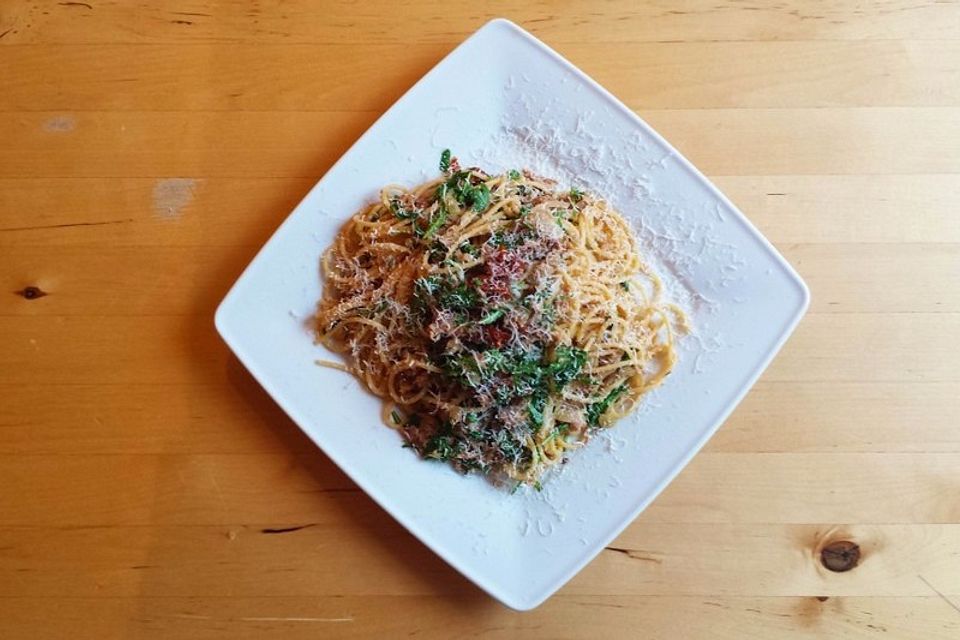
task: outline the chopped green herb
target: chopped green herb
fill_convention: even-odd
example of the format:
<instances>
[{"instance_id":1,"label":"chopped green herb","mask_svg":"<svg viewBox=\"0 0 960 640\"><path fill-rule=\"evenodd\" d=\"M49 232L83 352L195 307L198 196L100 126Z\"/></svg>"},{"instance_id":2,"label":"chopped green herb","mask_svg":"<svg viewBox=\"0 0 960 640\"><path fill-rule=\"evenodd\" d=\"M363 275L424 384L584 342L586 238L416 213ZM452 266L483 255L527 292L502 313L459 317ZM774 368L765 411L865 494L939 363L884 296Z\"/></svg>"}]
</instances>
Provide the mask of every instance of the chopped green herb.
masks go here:
<instances>
[{"instance_id":1,"label":"chopped green herb","mask_svg":"<svg viewBox=\"0 0 960 640\"><path fill-rule=\"evenodd\" d=\"M498 349L492 349L482 353L484 365L494 371L505 371L508 363L508 355Z\"/></svg>"},{"instance_id":2,"label":"chopped green herb","mask_svg":"<svg viewBox=\"0 0 960 640\"><path fill-rule=\"evenodd\" d=\"M569 192L569 198L571 202L576 203L580 201L583 197L584 193L576 188L571 188Z\"/></svg>"},{"instance_id":3,"label":"chopped green herb","mask_svg":"<svg viewBox=\"0 0 960 640\"><path fill-rule=\"evenodd\" d=\"M448 309L455 311L467 311L474 307L478 301L477 293L466 284L462 284L454 288L441 292L438 302L441 308Z\"/></svg>"},{"instance_id":4,"label":"chopped green herb","mask_svg":"<svg viewBox=\"0 0 960 640\"><path fill-rule=\"evenodd\" d=\"M480 325L487 325L491 324L495 322L502 317L505 313L503 309L497 309L492 312L488 314L483 318L479 322Z\"/></svg>"},{"instance_id":5,"label":"chopped green herb","mask_svg":"<svg viewBox=\"0 0 960 640\"><path fill-rule=\"evenodd\" d=\"M391 418L394 423L394 424L398 424L398 425L402 423L402 418L400 414L397 410L392 410L391 413Z\"/></svg>"},{"instance_id":6,"label":"chopped green herb","mask_svg":"<svg viewBox=\"0 0 960 640\"><path fill-rule=\"evenodd\" d=\"M451 153L450 149L444 149L441 154L439 163L439 167L440 171L445 172L449 171L451 158Z\"/></svg>"},{"instance_id":7,"label":"chopped green herb","mask_svg":"<svg viewBox=\"0 0 960 640\"><path fill-rule=\"evenodd\" d=\"M414 281L414 295L431 296L440 289L442 281L440 276L432 275L433 276L420 277Z\"/></svg>"},{"instance_id":8,"label":"chopped green herb","mask_svg":"<svg viewBox=\"0 0 960 640\"><path fill-rule=\"evenodd\" d=\"M534 482L533 486L535 490L539 492L543 489L542 485L539 480Z\"/></svg>"},{"instance_id":9,"label":"chopped green herb","mask_svg":"<svg viewBox=\"0 0 960 640\"><path fill-rule=\"evenodd\" d=\"M556 307L551 303L543 308L542 315L543 321L546 326L551 327L555 325L557 316Z\"/></svg>"},{"instance_id":10,"label":"chopped green herb","mask_svg":"<svg viewBox=\"0 0 960 640\"><path fill-rule=\"evenodd\" d=\"M437 201L442 205L445 205L445 198L449 190L449 181L439 184L435 193Z\"/></svg>"},{"instance_id":11,"label":"chopped green herb","mask_svg":"<svg viewBox=\"0 0 960 640\"><path fill-rule=\"evenodd\" d=\"M437 194L440 199L449 191L461 205L473 208L480 213L489 206L491 195L489 188L484 182L474 186L471 182L471 174L467 171L461 171L453 174L443 183L438 187Z\"/></svg>"},{"instance_id":12,"label":"chopped green herb","mask_svg":"<svg viewBox=\"0 0 960 640\"><path fill-rule=\"evenodd\" d=\"M486 184L481 183L479 187L475 187L468 198L475 211L480 212L484 211L489 206L491 195L489 188Z\"/></svg>"},{"instance_id":13,"label":"chopped green herb","mask_svg":"<svg viewBox=\"0 0 960 640\"><path fill-rule=\"evenodd\" d=\"M581 370L586 363L587 356L586 352L580 349L564 345L560 345L555 350L555 360L549 366L548 371L554 385L557 390L561 389L567 384L577 378Z\"/></svg>"},{"instance_id":14,"label":"chopped green herb","mask_svg":"<svg viewBox=\"0 0 960 640\"><path fill-rule=\"evenodd\" d=\"M612 404L622 395L627 391L627 384L622 384L614 389L601 401L594 403L587 407L586 414L588 424L592 426L597 426L601 417L605 414Z\"/></svg>"},{"instance_id":15,"label":"chopped green herb","mask_svg":"<svg viewBox=\"0 0 960 640\"><path fill-rule=\"evenodd\" d=\"M464 354L459 354L444 357L441 362L441 368L448 377L467 387L472 388L482 383L479 366L476 359L472 355Z\"/></svg>"},{"instance_id":16,"label":"chopped green herb","mask_svg":"<svg viewBox=\"0 0 960 640\"><path fill-rule=\"evenodd\" d=\"M508 173L508 177L509 179L514 181L518 181L522 178L522 174L519 171L515 170L510 170Z\"/></svg>"},{"instance_id":17,"label":"chopped green herb","mask_svg":"<svg viewBox=\"0 0 960 640\"><path fill-rule=\"evenodd\" d=\"M624 282L620 282L620 287L625 291L629 291L629 282L627 281L622 281Z\"/></svg>"},{"instance_id":18,"label":"chopped green herb","mask_svg":"<svg viewBox=\"0 0 960 640\"><path fill-rule=\"evenodd\" d=\"M512 438L509 432L502 430L495 433L493 445L496 445L505 459L512 462L519 460L523 454L524 449L523 445Z\"/></svg>"},{"instance_id":19,"label":"chopped green herb","mask_svg":"<svg viewBox=\"0 0 960 640\"><path fill-rule=\"evenodd\" d=\"M418 215L418 211L411 209L407 209L401 204L397 198L393 198L390 202L390 207L395 217L402 220L415 219Z\"/></svg>"},{"instance_id":20,"label":"chopped green herb","mask_svg":"<svg viewBox=\"0 0 960 640\"><path fill-rule=\"evenodd\" d=\"M453 437L452 426L449 422L444 422L437 431L434 436L429 439L424 446L423 456L439 460L448 460L456 454L461 444Z\"/></svg>"},{"instance_id":21,"label":"chopped green herb","mask_svg":"<svg viewBox=\"0 0 960 640\"><path fill-rule=\"evenodd\" d=\"M528 411L533 432L537 430L542 426L544 417L543 414L546 402L546 396L542 393L534 396L528 403Z\"/></svg>"},{"instance_id":22,"label":"chopped green herb","mask_svg":"<svg viewBox=\"0 0 960 640\"><path fill-rule=\"evenodd\" d=\"M487 243L497 248L501 248L510 250L515 249L523 244L532 237L532 232L528 229L524 229L519 231L501 232L496 232L490 235Z\"/></svg>"},{"instance_id":23,"label":"chopped green herb","mask_svg":"<svg viewBox=\"0 0 960 640\"><path fill-rule=\"evenodd\" d=\"M436 215L432 217L428 226L423 235L424 239L429 239L432 235L438 231L440 227L444 224L447 218L447 207L441 202Z\"/></svg>"},{"instance_id":24,"label":"chopped green herb","mask_svg":"<svg viewBox=\"0 0 960 640\"><path fill-rule=\"evenodd\" d=\"M457 442L452 436L436 436L427 441L424 450L425 457L431 458L442 461L448 460L456 454Z\"/></svg>"},{"instance_id":25,"label":"chopped green herb","mask_svg":"<svg viewBox=\"0 0 960 640\"><path fill-rule=\"evenodd\" d=\"M470 286L455 277L428 276L415 279L410 306L415 315L420 318L424 317L431 308L445 309L455 312L467 312L473 309L479 302L478 293Z\"/></svg>"},{"instance_id":26,"label":"chopped green herb","mask_svg":"<svg viewBox=\"0 0 960 640\"><path fill-rule=\"evenodd\" d=\"M570 426L569 424L560 422L562 423L557 423L556 427L553 429L547 439L548 440L559 437L563 437L568 433Z\"/></svg>"}]
</instances>

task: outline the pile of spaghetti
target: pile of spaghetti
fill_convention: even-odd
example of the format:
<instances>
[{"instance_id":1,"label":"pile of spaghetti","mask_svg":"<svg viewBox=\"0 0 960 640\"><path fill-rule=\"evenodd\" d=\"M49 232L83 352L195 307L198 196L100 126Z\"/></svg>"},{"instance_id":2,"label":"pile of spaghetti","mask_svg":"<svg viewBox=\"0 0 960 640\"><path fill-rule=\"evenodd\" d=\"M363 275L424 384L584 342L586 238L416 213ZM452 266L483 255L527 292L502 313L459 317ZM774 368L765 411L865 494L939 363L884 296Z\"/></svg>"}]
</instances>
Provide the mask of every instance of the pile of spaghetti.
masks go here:
<instances>
[{"instance_id":1,"label":"pile of spaghetti","mask_svg":"<svg viewBox=\"0 0 960 640\"><path fill-rule=\"evenodd\" d=\"M422 457L449 461L462 472L479 471L496 480L509 478L539 487L539 477L549 467L566 460L563 455L634 409L642 395L663 380L675 362L674 327L684 322L676 307L659 302L661 283L639 258L634 235L625 220L604 202L578 190L558 191L555 182L522 170L492 176L477 168L462 169L446 150L439 163L443 176L410 190L392 184L381 190L380 201L361 210L344 226L321 260L326 285L316 320L320 343L347 356L347 369L385 400L384 417Z\"/></svg>"}]
</instances>

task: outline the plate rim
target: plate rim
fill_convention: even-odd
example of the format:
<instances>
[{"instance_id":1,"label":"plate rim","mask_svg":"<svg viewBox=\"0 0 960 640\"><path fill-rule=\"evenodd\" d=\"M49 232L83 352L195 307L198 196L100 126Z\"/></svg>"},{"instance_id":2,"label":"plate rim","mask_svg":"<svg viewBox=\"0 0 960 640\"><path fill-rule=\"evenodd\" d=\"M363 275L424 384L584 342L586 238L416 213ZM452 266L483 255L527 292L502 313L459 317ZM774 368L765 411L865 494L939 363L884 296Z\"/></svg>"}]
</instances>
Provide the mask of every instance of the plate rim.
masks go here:
<instances>
[{"instance_id":1,"label":"plate rim","mask_svg":"<svg viewBox=\"0 0 960 640\"><path fill-rule=\"evenodd\" d=\"M809 308L811 297L809 288L797 272L772 244L726 196L678 150L623 102L560 54L512 21L501 17L486 22L441 59L406 91L354 141L295 206L247 265L221 301L214 315L216 330L235 356L302 432L381 508L402 525L423 544L466 578L494 598L514 610L527 611L536 608L565 585L590 562L652 503L700 451L741 402L786 343ZM242 284L263 258L267 249L281 234L305 201L321 188L327 177L414 91L433 76L468 43L482 35L502 27L537 48L596 92L608 104L627 117L631 123L671 152L671 159L676 161L732 213L748 233L783 271L800 294L800 300L778 338L750 372L739 390L724 404L701 436L673 466L667 468L661 480L629 514L599 538L602 542L594 553L585 553L559 578L534 594L513 593L476 574L419 528L416 522L388 506L392 502L366 484L360 471L325 448L304 425L309 422L248 356L231 330L228 314L231 301L238 295Z\"/></svg>"}]
</instances>

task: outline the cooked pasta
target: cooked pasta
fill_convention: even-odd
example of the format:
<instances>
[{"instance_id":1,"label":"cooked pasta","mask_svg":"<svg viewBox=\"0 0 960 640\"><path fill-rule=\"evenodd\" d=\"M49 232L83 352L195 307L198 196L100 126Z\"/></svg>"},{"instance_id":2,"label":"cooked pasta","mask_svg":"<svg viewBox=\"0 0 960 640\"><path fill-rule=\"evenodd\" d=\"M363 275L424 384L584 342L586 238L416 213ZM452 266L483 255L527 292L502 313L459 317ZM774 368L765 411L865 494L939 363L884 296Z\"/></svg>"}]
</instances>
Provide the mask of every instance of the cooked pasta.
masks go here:
<instances>
[{"instance_id":1,"label":"cooked pasta","mask_svg":"<svg viewBox=\"0 0 960 640\"><path fill-rule=\"evenodd\" d=\"M325 286L317 317L317 337L323 345L346 356L347 368L384 401L384 418L421 457L449 461L462 472L477 471L496 479L508 478L537 486L544 470L565 460L565 454L634 409L645 392L660 384L675 363L674 330L685 325L681 311L661 301L661 281L639 257L634 234L624 219L602 200L576 189L559 191L555 182L524 170L493 176L475 167L463 169L447 150L441 157L442 176L410 190L396 184L383 187L379 201L361 210L347 222L321 260Z\"/></svg>"}]
</instances>

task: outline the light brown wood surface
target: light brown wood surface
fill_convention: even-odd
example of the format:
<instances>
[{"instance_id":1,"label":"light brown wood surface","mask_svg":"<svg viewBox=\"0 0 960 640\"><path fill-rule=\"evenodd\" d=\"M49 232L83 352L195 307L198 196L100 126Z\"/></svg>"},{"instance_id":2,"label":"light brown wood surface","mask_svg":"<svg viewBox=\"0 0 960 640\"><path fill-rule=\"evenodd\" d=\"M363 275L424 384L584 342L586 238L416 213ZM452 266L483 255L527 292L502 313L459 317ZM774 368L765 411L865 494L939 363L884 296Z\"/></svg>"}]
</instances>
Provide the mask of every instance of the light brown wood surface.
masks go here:
<instances>
[{"instance_id":1,"label":"light brown wood surface","mask_svg":"<svg viewBox=\"0 0 960 640\"><path fill-rule=\"evenodd\" d=\"M960 3L931 0L773 2L764 0L496 2L256 2L199 0L143 3L25 1L0 2L0 639L24 638L724 638L960 638ZM488 18L514 18L618 95L711 177L795 265L813 290L812 309L779 357L709 445L637 521L552 599L532 613L512 613L480 592L393 522L297 430L228 352L213 330L212 310L258 248L323 172L414 81ZM860 545L859 566L841 574L825 569L819 552L840 539ZM28 300L21 292L32 285L48 295Z\"/></svg>"}]
</instances>

